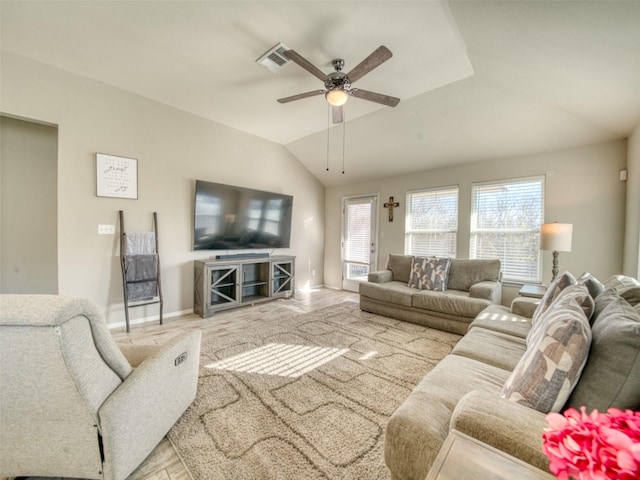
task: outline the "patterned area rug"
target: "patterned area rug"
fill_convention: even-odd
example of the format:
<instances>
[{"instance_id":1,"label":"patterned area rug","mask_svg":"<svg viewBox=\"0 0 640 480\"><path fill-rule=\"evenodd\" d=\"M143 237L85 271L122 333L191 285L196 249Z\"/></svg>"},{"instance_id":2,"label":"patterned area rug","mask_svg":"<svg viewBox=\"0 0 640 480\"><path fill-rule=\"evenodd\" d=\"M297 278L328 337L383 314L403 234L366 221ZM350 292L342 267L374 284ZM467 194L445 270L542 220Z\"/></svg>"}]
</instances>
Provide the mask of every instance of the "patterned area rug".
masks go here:
<instances>
[{"instance_id":1,"label":"patterned area rug","mask_svg":"<svg viewBox=\"0 0 640 480\"><path fill-rule=\"evenodd\" d=\"M196 400L170 432L169 437L195 480L276 479L390 479L383 457L384 433L387 419L428 371L452 349L460 336L360 311L357 303L347 302L335 306L286 318L266 318L255 322L255 328L204 339L201 352L200 378Z\"/></svg>"}]
</instances>

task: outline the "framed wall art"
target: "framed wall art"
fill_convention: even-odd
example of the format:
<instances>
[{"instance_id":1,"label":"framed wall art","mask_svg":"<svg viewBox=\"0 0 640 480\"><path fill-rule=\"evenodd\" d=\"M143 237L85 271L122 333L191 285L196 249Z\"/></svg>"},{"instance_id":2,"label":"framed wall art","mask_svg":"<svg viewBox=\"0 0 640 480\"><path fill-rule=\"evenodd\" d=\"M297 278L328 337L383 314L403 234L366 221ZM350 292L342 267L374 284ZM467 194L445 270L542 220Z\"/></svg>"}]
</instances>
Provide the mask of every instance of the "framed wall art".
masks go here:
<instances>
[{"instance_id":1,"label":"framed wall art","mask_svg":"<svg viewBox=\"0 0 640 480\"><path fill-rule=\"evenodd\" d=\"M96 191L98 197L110 197L132 199L138 199L137 168L137 159L130 158L106 154L96 153Z\"/></svg>"}]
</instances>

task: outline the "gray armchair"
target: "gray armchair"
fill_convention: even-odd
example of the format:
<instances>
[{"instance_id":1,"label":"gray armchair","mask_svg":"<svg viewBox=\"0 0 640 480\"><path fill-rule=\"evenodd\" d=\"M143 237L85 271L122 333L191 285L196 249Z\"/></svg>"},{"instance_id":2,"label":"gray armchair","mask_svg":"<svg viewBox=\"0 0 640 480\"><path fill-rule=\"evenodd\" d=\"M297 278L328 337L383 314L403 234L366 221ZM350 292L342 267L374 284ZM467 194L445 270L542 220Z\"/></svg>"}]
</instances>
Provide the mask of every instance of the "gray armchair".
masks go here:
<instances>
[{"instance_id":1,"label":"gray armchair","mask_svg":"<svg viewBox=\"0 0 640 480\"><path fill-rule=\"evenodd\" d=\"M45 295L0 295L0 476L35 476L117 480L123 480L134 471L162 439L195 397L199 363L200 331L182 333L160 347L138 347L130 345L121 350L112 338L101 313L93 304L85 300Z\"/></svg>"}]
</instances>

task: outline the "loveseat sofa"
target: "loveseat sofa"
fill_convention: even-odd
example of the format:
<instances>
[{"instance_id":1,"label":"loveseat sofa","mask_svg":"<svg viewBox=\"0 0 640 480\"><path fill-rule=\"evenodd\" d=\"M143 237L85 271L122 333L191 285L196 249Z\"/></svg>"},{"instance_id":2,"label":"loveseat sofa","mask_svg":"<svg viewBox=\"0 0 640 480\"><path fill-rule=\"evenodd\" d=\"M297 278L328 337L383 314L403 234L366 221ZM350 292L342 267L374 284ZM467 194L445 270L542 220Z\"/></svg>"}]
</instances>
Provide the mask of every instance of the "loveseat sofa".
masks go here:
<instances>
[{"instance_id":1,"label":"loveseat sofa","mask_svg":"<svg viewBox=\"0 0 640 480\"><path fill-rule=\"evenodd\" d=\"M532 306L527 299L515 299L513 306L521 312L530 312L530 317L513 313L514 308L492 305L483 310L473 321L452 352L428 373L391 417L387 425L385 441L385 460L394 480L424 480L450 430L455 429L548 472L549 463L543 452L542 432L547 425L545 418L547 412L585 406L588 412L594 409L604 412L610 407L638 409L640 405L640 282L629 277L614 276L603 284L586 273L578 279L566 271L549 286L542 300Z\"/></svg>"},{"instance_id":2,"label":"loveseat sofa","mask_svg":"<svg viewBox=\"0 0 640 480\"><path fill-rule=\"evenodd\" d=\"M368 282L361 283L359 287L361 310L455 333L464 334L475 317L489 305L501 303L502 291L500 264L500 260L460 259L448 259L432 257L434 267L429 271L424 266L426 259L409 255L396 255L390 254L388 258L386 269L368 274Z\"/></svg>"}]
</instances>

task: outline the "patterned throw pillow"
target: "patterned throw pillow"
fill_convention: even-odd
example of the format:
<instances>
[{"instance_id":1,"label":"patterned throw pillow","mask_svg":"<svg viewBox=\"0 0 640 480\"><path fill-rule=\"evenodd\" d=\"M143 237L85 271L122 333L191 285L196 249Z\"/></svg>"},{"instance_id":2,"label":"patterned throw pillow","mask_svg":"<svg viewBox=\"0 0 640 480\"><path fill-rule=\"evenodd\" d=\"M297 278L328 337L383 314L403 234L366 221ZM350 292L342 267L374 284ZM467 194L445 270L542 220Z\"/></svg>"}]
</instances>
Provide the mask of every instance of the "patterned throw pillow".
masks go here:
<instances>
[{"instance_id":1,"label":"patterned throw pillow","mask_svg":"<svg viewBox=\"0 0 640 480\"><path fill-rule=\"evenodd\" d=\"M447 288L448 277L451 259L443 257L413 257L411 273L408 286L419 289L439 291L445 291Z\"/></svg>"},{"instance_id":2,"label":"patterned throw pillow","mask_svg":"<svg viewBox=\"0 0 640 480\"><path fill-rule=\"evenodd\" d=\"M557 277L549 286L545 292L532 317L532 326L536 323L542 314L546 310L561 291L568 286L576 283L576 279L570 272L566 271Z\"/></svg>"},{"instance_id":3,"label":"patterned throw pillow","mask_svg":"<svg viewBox=\"0 0 640 480\"><path fill-rule=\"evenodd\" d=\"M501 392L502 397L545 413L560 411L566 402L579 379L587 360L592 339L590 326L583 309L572 295L568 295L559 302L555 302L546 310L544 322L545 327L535 338L507 380ZM587 296L588 292L584 286L577 286L576 289L583 289Z\"/></svg>"},{"instance_id":4,"label":"patterned throw pillow","mask_svg":"<svg viewBox=\"0 0 640 480\"><path fill-rule=\"evenodd\" d=\"M552 302L550 307L557 303L566 303L569 297L573 298L582 309L587 319L590 320L595 309L595 302L591 296L586 286L577 284L568 286L558 293ZM526 344L528 348L540 332L545 330L547 323L554 319L546 314L546 309L529 331L526 338Z\"/></svg>"}]
</instances>

